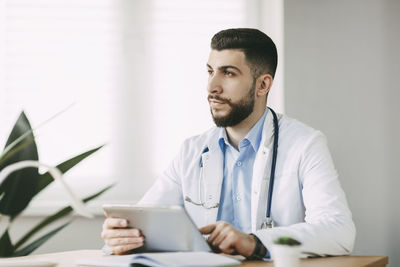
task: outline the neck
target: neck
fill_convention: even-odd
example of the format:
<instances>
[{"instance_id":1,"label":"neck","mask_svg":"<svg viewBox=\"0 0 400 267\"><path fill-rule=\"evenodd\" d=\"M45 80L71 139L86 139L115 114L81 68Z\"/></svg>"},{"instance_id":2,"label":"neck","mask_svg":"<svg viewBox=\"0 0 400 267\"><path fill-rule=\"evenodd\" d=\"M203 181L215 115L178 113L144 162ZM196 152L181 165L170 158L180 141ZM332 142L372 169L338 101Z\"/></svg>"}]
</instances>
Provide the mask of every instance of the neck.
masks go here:
<instances>
[{"instance_id":1,"label":"neck","mask_svg":"<svg viewBox=\"0 0 400 267\"><path fill-rule=\"evenodd\" d=\"M264 114L266 106L264 105L263 107L259 108L255 108L254 110L248 117L238 124L234 126L230 127L226 127L226 131L228 139L230 144L237 149L238 149L239 142L245 137L257 122L262 116Z\"/></svg>"}]
</instances>

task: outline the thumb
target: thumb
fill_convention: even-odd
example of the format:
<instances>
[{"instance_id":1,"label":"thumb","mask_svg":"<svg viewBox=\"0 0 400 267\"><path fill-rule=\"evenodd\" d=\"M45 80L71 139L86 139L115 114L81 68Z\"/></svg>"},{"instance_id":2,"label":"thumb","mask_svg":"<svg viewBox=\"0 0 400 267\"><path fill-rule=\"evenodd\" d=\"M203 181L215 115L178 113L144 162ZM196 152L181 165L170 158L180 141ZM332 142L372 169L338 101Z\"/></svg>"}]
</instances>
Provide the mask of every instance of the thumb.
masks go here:
<instances>
[{"instance_id":1,"label":"thumb","mask_svg":"<svg viewBox=\"0 0 400 267\"><path fill-rule=\"evenodd\" d=\"M213 232L216 226L215 224L212 224L199 228L199 231L203 234L209 234Z\"/></svg>"}]
</instances>

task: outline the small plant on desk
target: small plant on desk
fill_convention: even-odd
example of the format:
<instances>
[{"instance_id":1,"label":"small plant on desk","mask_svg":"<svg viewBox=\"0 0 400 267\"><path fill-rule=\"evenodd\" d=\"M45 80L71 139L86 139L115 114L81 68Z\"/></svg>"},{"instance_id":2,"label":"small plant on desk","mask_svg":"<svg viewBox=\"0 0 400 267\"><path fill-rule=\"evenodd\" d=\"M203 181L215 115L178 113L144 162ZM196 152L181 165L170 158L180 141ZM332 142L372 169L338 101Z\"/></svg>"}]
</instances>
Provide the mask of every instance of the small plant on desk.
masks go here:
<instances>
[{"instance_id":1,"label":"small plant on desk","mask_svg":"<svg viewBox=\"0 0 400 267\"><path fill-rule=\"evenodd\" d=\"M300 249L301 243L298 241L290 237L280 237L274 241L274 245L271 252L275 267L299 267Z\"/></svg>"}]
</instances>

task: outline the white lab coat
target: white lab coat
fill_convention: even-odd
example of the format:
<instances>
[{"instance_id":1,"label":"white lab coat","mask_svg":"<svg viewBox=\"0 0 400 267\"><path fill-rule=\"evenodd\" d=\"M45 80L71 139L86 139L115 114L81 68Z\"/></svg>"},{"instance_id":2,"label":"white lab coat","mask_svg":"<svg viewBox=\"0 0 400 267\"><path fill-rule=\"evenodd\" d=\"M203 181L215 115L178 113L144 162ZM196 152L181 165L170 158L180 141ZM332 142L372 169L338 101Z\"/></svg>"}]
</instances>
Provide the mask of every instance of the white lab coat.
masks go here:
<instances>
[{"instance_id":1,"label":"white lab coat","mask_svg":"<svg viewBox=\"0 0 400 267\"><path fill-rule=\"evenodd\" d=\"M320 132L284 115L278 114L279 126L279 134L278 153L271 211L271 215L276 227L269 229L261 229L261 225L265 218L272 156L273 138L273 118L271 112L267 112L264 125L261 143L254 163L251 196L251 218L252 232L256 234L266 247L270 249L274 240L282 236L289 236L302 242L302 251L310 255L340 255L349 254L353 248L355 237L355 227L346 200L345 195L341 187L324 137ZM156 181L139 203L145 205L180 205L184 206L198 227L216 222L218 208L206 209L183 200L186 195L196 202L205 201L211 205L219 202L223 177L223 155L218 144L218 128L215 127L201 135L190 138L185 141L179 153L165 172ZM203 164L202 200L199 199L199 190L200 164L201 159ZM208 147L208 152L202 152Z\"/></svg>"}]
</instances>

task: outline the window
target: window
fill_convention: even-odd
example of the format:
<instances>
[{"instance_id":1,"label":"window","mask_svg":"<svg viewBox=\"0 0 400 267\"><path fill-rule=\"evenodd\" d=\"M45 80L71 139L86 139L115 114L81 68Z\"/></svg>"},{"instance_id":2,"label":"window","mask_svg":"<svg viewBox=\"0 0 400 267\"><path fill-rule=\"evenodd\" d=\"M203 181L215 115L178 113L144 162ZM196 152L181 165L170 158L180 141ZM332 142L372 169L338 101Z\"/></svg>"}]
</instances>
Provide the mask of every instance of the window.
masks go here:
<instances>
[{"instance_id":1,"label":"window","mask_svg":"<svg viewBox=\"0 0 400 267\"><path fill-rule=\"evenodd\" d=\"M0 58L0 142L4 143L20 111L24 109L34 126L73 103L72 107L37 131L37 141L41 160L46 163L54 164L103 143L107 146L66 175L66 180L80 196L85 196L114 181L119 184L106 196L104 201L118 202L137 201L174 156L185 138L204 131L213 125L206 99L207 74L205 65L208 58L210 40L213 34L222 29L236 27L260 27L259 1L233 0L205 0L201 1L185 0L118 0L2 0L0 19ZM33 203L37 212L66 202L66 197L58 194L59 185L53 184Z\"/></svg>"}]
</instances>

